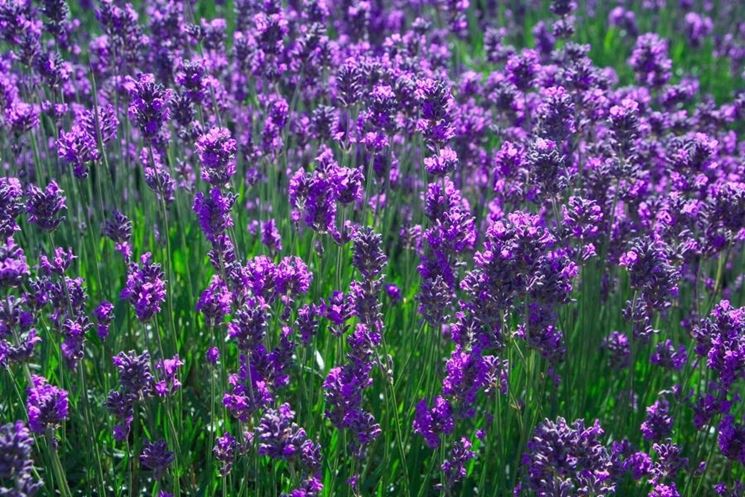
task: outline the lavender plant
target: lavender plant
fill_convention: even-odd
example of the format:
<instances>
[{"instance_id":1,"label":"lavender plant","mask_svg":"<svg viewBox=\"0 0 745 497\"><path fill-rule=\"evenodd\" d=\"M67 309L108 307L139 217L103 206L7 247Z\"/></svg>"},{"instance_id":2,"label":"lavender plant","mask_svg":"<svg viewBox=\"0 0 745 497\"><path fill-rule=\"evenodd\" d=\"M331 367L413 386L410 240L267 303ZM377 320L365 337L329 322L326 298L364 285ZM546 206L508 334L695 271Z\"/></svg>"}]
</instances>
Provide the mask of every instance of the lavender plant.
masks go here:
<instances>
[{"instance_id":1,"label":"lavender plant","mask_svg":"<svg viewBox=\"0 0 745 497\"><path fill-rule=\"evenodd\" d=\"M0 0L0 454L0 496L377 496L563 496L736 497L745 493L745 152L745 8L737 2L685 0L616 1L554 0L404 2L380 1Z\"/></svg>"}]
</instances>

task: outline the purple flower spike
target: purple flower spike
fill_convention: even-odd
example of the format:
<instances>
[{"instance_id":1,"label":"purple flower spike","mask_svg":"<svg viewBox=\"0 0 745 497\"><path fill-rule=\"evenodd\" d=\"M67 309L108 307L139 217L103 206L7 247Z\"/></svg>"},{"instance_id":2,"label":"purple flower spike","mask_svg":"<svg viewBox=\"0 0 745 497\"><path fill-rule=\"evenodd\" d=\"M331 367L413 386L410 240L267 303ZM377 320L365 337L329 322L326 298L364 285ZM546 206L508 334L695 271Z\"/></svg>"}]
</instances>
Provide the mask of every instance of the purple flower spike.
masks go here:
<instances>
[{"instance_id":1,"label":"purple flower spike","mask_svg":"<svg viewBox=\"0 0 745 497\"><path fill-rule=\"evenodd\" d=\"M237 148L236 140L231 137L229 130L222 128L213 127L206 133L199 138L196 143L196 147L202 168L201 176L204 181L214 186L221 186L228 182L234 174L236 170L235 156Z\"/></svg>"},{"instance_id":2,"label":"purple flower spike","mask_svg":"<svg viewBox=\"0 0 745 497\"><path fill-rule=\"evenodd\" d=\"M29 421L29 426L32 431L38 434L43 434L48 430L53 430L60 425L68 418L69 410L69 404L67 392L59 388L48 383L44 377L34 375L32 378L32 386L28 389L27 406Z\"/></svg>"},{"instance_id":3,"label":"purple flower spike","mask_svg":"<svg viewBox=\"0 0 745 497\"><path fill-rule=\"evenodd\" d=\"M160 311L161 306L166 298L166 282L160 265L152 262L152 254L148 252L141 256L140 265L131 262L128 272L127 281L119 296L133 305L137 316L140 321L147 321Z\"/></svg>"},{"instance_id":4,"label":"purple flower spike","mask_svg":"<svg viewBox=\"0 0 745 497\"><path fill-rule=\"evenodd\" d=\"M29 221L35 224L44 230L49 231L55 230L65 218L66 204L66 199L64 195L64 191L58 186L56 182L52 181L43 190L35 185L29 185L27 192L27 211Z\"/></svg>"},{"instance_id":5,"label":"purple flower spike","mask_svg":"<svg viewBox=\"0 0 745 497\"><path fill-rule=\"evenodd\" d=\"M139 459L141 464L146 468L151 470L156 478L160 478L164 474L175 459L175 455L169 450L165 440L159 440L154 442L146 442Z\"/></svg>"}]
</instances>

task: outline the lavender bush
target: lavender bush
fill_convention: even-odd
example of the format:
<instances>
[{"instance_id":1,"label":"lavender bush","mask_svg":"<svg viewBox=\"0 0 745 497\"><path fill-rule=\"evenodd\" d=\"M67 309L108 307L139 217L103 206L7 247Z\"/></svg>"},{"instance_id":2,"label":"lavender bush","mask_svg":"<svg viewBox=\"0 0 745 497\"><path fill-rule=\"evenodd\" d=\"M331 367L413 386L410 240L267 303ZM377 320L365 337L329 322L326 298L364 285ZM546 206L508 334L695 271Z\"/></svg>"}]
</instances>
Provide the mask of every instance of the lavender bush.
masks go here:
<instances>
[{"instance_id":1,"label":"lavender bush","mask_svg":"<svg viewBox=\"0 0 745 497\"><path fill-rule=\"evenodd\" d=\"M745 42L745 6L733 1L697 0L591 1L437 1L234 0L230 1L0 0L0 496L187 496L328 497L335 496L742 497L745 493Z\"/></svg>"}]
</instances>

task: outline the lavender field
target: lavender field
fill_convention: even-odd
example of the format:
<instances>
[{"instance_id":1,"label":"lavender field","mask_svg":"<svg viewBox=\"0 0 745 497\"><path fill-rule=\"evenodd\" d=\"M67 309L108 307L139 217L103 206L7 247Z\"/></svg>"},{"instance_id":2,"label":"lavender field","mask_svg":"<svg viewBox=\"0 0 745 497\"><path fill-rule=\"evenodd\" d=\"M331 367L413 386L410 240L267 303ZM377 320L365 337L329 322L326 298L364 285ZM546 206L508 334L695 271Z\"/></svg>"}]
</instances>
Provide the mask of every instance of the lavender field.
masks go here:
<instances>
[{"instance_id":1,"label":"lavender field","mask_svg":"<svg viewBox=\"0 0 745 497\"><path fill-rule=\"evenodd\" d=\"M734 0L362 0L0 0L0 485L0 497L468 497L745 497L745 3Z\"/></svg>"}]
</instances>

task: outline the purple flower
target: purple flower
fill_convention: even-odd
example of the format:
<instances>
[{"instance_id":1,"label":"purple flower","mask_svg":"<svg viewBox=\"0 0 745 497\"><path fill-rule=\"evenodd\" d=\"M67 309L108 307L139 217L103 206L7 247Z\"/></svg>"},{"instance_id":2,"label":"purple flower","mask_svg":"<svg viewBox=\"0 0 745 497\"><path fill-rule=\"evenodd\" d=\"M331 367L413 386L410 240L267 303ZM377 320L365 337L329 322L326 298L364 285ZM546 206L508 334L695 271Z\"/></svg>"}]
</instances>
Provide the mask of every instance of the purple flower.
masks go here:
<instances>
[{"instance_id":1,"label":"purple flower","mask_svg":"<svg viewBox=\"0 0 745 497\"><path fill-rule=\"evenodd\" d=\"M401 299L401 290L394 284L390 283L385 285L384 286L384 290L387 296L394 302L399 302Z\"/></svg>"},{"instance_id":2,"label":"purple flower","mask_svg":"<svg viewBox=\"0 0 745 497\"><path fill-rule=\"evenodd\" d=\"M155 478L160 478L174 461L176 456L169 450L165 440L158 440L154 442L146 442L139 457L140 463L146 468L153 471Z\"/></svg>"},{"instance_id":3,"label":"purple flower","mask_svg":"<svg viewBox=\"0 0 745 497\"><path fill-rule=\"evenodd\" d=\"M20 285L30 274L30 271L25 254L22 248L16 244L13 238L9 236L0 247L0 286L5 287L11 287Z\"/></svg>"},{"instance_id":4,"label":"purple flower","mask_svg":"<svg viewBox=\"0 0 745 497\"><path fill-rule=\"evenodd\" d=\"M169 359L163 359L157 362L156 369L159 373L160 378L154 385L154 392L160 397L165 397L172 394L176 391L181 388L181 383L177 376L178 371L185 363L176 355Z\"/></svg>"},{"instance_id":5,"label":"purple flower","mask_svg":"<svg viewBox=\"0 0 745 497\"><path fill-rule=\"evenodd\" d=\"M29 185L26 193L27 197L27 206L28 220L46 231L52 231L56 229L65 218L66 204L66 199L63 191L53 180L43 190L35 185Z\"/></svg>"},{"instance_id":6,"label":"purple flower","mask_svg":"<svg viewBox=\"0 0 745 497\"><path fill-rule=\"evenodd\" d=\"M232 294L228 288L227 284L217 275L213 275L210 285L201 294L197 303L196 310L204 314L208 325L213 326L219 324L230 311L232 302Z\"/></svg>"},{"instance_id":7,"label":"purple flower","mask_svg":"<svg viewBox=\"0 0 745 497\"><path fill-rule=\"evenodd\" d=\"M542 99L541 104L537 107L538 129L538 134L547 139L560 143L576 131L575 114L575 106L570 94L563 86L552 86L541 91Z\"/></svg>"},{"instance_id":8,"label":"purple flower","mask_svg":"<svg viewBox=\"0 0 745 497\"><path fill-rule=\"evenodd\" d=\"M20 213L24 210L23 190L20 181L14 177L0 177L0 237L7 238L11 236L20 229L16 219Z\"/></svg>"},{"instance_id":9,"label":"purple flower","mask_svg":"<svg viewBox=\"0 0 745 497\"><path fill-rule=\"evenodd\" d=\"M646 417L640 428L645 439L653 441L659 441L669 436L672 431L673 420L670 414L670 409L669 402L665 399L661 399L656 401L646 409Z\"/></svg>"},{"instance_id":10,"label":"purple flower","mask_svg":"<svg viewBox=\"0 0 745 497\"><path fill-rule=\"evenodd\" d=\"M32 357L35 347L41 340L34 327L35 321L33 313L26 310L21 301L17 298L11 295L0 301L0 365L7 366L17 363L26 362Z\"/></svg>"},{"instance_id":11,"label":"purple flower","mask_svg":"<svg viewBox=\"0 0 745 497\"><path fill-rule=\"evenodd\" d=\"M476 452L471 450L472 444L467 438L463 437L461 439L454 442L451 448L447 459L442 463L441 468L444 473L445 479L443 485L449 488L453 488L454 484L462 480L466 477L467 472L465 467L468 462L476 457Z\"/></svg>"},{"instance_id":12,"label":"purple flower","mask_svg":"<svg viewBox=\"0 0 745 497\"><path fill-rule=\"evenodd\" d=\"M450 403L444 397L439 396L435 398L433 407L429 408L425 399L417 403L415 418L413 424L414 432L422 436L429 447L433 449L440 445L440 437L444 434L452 434L455 424Z\"/></svg>"},{"instance_id":13,"label":"purple flower","mask_svg":"<svg viewBox=\"0 0 745 497\"><path fill-rule=\"evenodd\" d=\"M505 68L508 80L520 90L525 90L531 87L540 67L539 60L539 56L537 51L530 49L526 49L520 54L513 54L507 60Z\"/></svg>"},{"instance_id":14,"label":"purple flower","mask_svg":"<svg viewBox=\"0 0 745 497\"><path fill-rule=\"evenodd\" d=\"M661 87L671 78L671 72L672 62L668 55L668 48L667 41L661 38L655 33L647 33L638 37L634 48L628 62L636 74L637 80L642 84L652 87Z\"/></svg>"},{"instance_id":15,"label":"purple flower","mask_svg":"<svg viewBox=\"0 0 745 497\"><path fill-rule=\"evenodd\" d=\"M5 108L5 119L9 126L15 133L19 135L38 127L40 114L38 106L15 100L10 105Z\"/></svg>"},{"instance_id":16,"label":"purple flower","mask_svg":"<svg viewBox=\"0 0 745 497\"><path fill-rule=\"evenodd\" d=\"M237 440L229 432L225 432L222 436L216 438L213 448L213 453L217 461L221 464L220 472L223 477L231 471L239 446Z\"/></svg>"},{"instance_id":17,"label":"purple flower","mask_svg":"<svg viewBox=\"0 0 745 497\"><path fill-rule=\"evenodd\" d=\"M302 481L299 487L293 490L288 494L282 494L282 497L318 497L323 490L323 485L320 479L316 476L311 476Z\"/></svg>"},{"instance_id":18,"label":"purple flower","mask_svg":"<svg viewBox=\"0 0 745 497\"><path fill-rule=\"evenodd\" d=\"M627 336L621 332L617 331L612 331L603 341L603 347L608 351L610 364L613 369L621 369L630 366L631 354L629 340Z\"/></svg>"},{"instance_id":19,"label":"purple flower","mask_svg":"<svg viewBox=\"0 0 745 497\"><path fill-rule=\"evenodd\" d=\"M609 113L609 119L615 142L624 155L628 155L632 149L633 141L637 136L639 132L639 120L640 112L639 105L635 100L628 98L623 98L619 104L611 107Z\"/></svg>"},{"instance_id":20,"label":"purple flower","mask_svg":"<svg viewBox=\"0 0 745 497\"><path fill-rule=\"evenodd\" d=\"M624 463L624 469L631 472L632 477L636 480L638 480L650 474L653 467L653 463L651 457L645 452L635 452L628 457Z\"/></svg>"},{"instance_id":21,"label":"purple flower","mask_svg":"<svg viewBox=\"0 0 745 497\"><path fill-rule=\"evenodd\" d=\"M307 293L313 280L313 275L310 271L305 263L300 257L293 256L289 256L283 258L277 267L276 278L276 287L279 294L287 296L298 296Z\"/></svg>"},{"instance_id":22,"label":"purple flower","mask_svg":"<svg viewBox=\"0 0 745 497\"><path fill-rule=\"evenodd\" d=\"M60 159L72 166L75 176L79 178L83 178L87 176L88 172L87 165L91 162L98 160L99 154L95 138L79 125L73 125L69 132L61 131L57 143L57 152Z\"/></svg>"},{"instance_id":23,"label":"purple flower","mask_svg":"<svg viewBox=\"0 0 745 497\"><path fill-rule=\"evenodd\" d=\"M50 257L42 253L39 258L39 273L46 275L54 275L63 276L67 271L77 257L74 254L71 248L65 249L61 247L55 247L53 257Z\"/></svg>"},{"instance_id":24,"label":"purple flower","mask_svg":"<svg viewBox=\"0 0 745 497\"><path fill-rule=\"evenodd\" d=\"M693 336L696 342L695 350L697 354L706 358L706 364L708 368L714 371L718 382L724 390L728 390L733 383L739 379L745 378L745 314L745 307L735 308L726 300L721 300L712 310L709 316L693 329Z\"/></svg>"},{"instance_id":25,"label":"purple flower","mask_svg":"<svg viewBox=\"0 0 745 497\"><path fill-rule=\"evenodd\" d=\"M670 339L667 339L663 342L659 343L651 357L651 362L666 368L674 370L681 370L687 361L687 351L685 346L681 345L676 348Z\"/></svg>"},{"instance_id":26,"label":"purple flower","mask_svg":"<svg viewBox=\"0 0 745 497\"><path fill-rule=\"evenodd\" d=\"M33 460L32 459L34 440L29 430L21 420L14 423L10 423L0 426L0 483L0 493L9 497L32 497L37 494L43 485L42 481L36 479Z\"/></svg>"},{"instance_id":27,"label":"purple flower","mask_svg":"<svg viewBox=\"0 0 745 497\"><path fill-rule=\"evenodd\" d=\"M258 442L258 454L278 459L283 459L288 461L297 460L310 471L314 471L320 467L320 456L319 447L307 437L306 432L294 422L295 413L291 409L289 404L285 403L277 409L267 409L258 424L255 435Z\"/></svg>"},{"instance_id":28,"label":"purple flower","mask_svg":"<svg viewBox=\"0 0 745 497\"><path fill-rule=\"evenodd\" d=\"M724 417L719 425L719 433L718 442L721 453L733 461L737 461L741 464L745 464L745 426L741 423L736 423L733 417L728 415Z\"/></svg>"},{"instance_id":29,"label":"purple flower","mask_svg":"<svg viewBox=\"0 0 745 497\"><path fill-rule=\"evenodd\" d=\"M261 240L263 245L273 252L281 252L282 248L282 240L274 218L261 223Z\"/></svg>"},{"instance_id":30,"label":"purple flower","mask_svg":"<svg viewBox=\"0 0 745 497\"><path fill-rule=\"evenodd\" d=\"M173 97L173 90L165 89L161 84L157 83L153 74L140 74L136 79L132 78L128 81L130 101L128 112L129 116L139 128L146 140L151 141L159 137L164 125L170 117L170 104Z\"/></svg>"},{"instance_id":31,"label":"purple flower","mask_svg":"<svg viewBox=\"0 0 745 497\"><path fill-rule=\"evenodd\" d=\"M424 159L424 164L428 173L434 176L443 176L455 170L458 162L457 152L448 147L446 147L438 151L437 155L430 157Z\"/></svg>"},{"instance_id":32,"label":"purple flower","mask_svg":"<svg viewBox=\"0 0 745 497\"><path fill-rule=\"evenodd\" d=\"M353 238L353 258L352 263L355 268L362 274L365 279L373 279L380 275L388 259L382 249L382 237L367 226L356 232Z\"/></svg>"},{"instance_id":33,"label":"purple flower","mask_svg":"<svg viewBox=\"0 0 745 497\"><path fill-rule=\"evenodd\" d=\"M151 390L153 378L150 365L150 354L146 351L139 355L132 351L127 352L121 352L112 358L112 361L119 373L119 381L122 389L126 394L141 397L147 396Z\"/></svg>"},{"instance_id":34,"label":"purple flower","mask_svg":"<svg viewBox=\"0 0 745 497\"><path fill-rule=\"evenodd\" d=\"M295 326L299 333L303 344L309 344L313 337L317 334L319 326L319 320L322 314L322 310L321 306L315 305L304 305L298 309L297 318L295 322Z\"/></svg>"},{"instance_id":35,"label":"purple flower","mask_svg":"<svg viewBox=\"0 0 745 497\"><path fill-rule=\"evenodd\" d=\"M103 228L103 234L115 242L115 249L128 261L132 256L131 237L132 239L132 223L126 215L116 209L109 218L105 222Z\"/></svg>"},{"instance_id":36,"label":"purple flower","mask_svg":"<svg viewBox=\"0 0 745 497\"><path fill-rule=\"evenodd\" d=\"M168 203L174 201L175 182L167 168L158 162L152 166L151 161L144 167L145 179L146 184L161 201Z\"/></svg>"},{"instance_id":37,"label":"purple flower","mask_svg":"<svg viewBox=\"0 0 745 497\"><path fill-rule=\"evenodd\" d=\"M199 104L205 98L207 91L205 83L205 66L203 61L197 60L186 60L181 62L179 67L175 75L175 81L183 88L188 99L194 103Z\"/></svg>"},{"instance_id":38,"label":"purple flower","mask_svg":"<svg viewBox=\"0 0 745 497\"><path fill-rule=\"evenodd\" d=\"M216 187L211 189L208 195L198 192L194 198L193 209L197 216L201 228L206 237L212 242L216 241L220 236L233 226L233 221L230 215L230 211L236 200L236 196L230 192L224 193Z\"/></svg>"},{"instance_id":39,"label":"purple flower","mask_svg":"<svg viewBox=\"0 0 745 497\"><path fill-rule=\"evenodd\" d=\"M199 138L196 143L196 148L198 153L201 166L201 176L204 181L214 186L221 186L228 182L235 172L236 168L235 156L237 148L237 142L232 138L228 129L224 128L213 127Z\"/></svg>"},{"instance_id":40,"label":"purple flower","mask_svg":"<svg viewBox=\"0 0 745 497\"><path fill-rule=\"evenodd\" d=\"M89 136L93 138L94 142L97 141L100 133L100 139L104 144L109 142L116 137L119 123L116 113L116 109L111 104L99 105L97 114L94 110L84 110L81 116L81 125Z\"/></svg>"},{"instance_id":41,"label":"purple flower","mask_svg":"<svg viewBox=\"0 0 745 497\"><path fill-rule=\"evenodd\" d=\"M94 309L93 314L98 323L97 328L97 335L103 340L107 338L108 336L111 323L114 317L114 305L108 301L104 300L99 303L99 305Z\"/></svg>"},{"instance_id":42,"label":"purple flower","mask_svg":"<svg viewBox=\"0 0 745 497\"><path fill-rule=\"evenodd\" d=\"M228 337L232 340L236 341L240 350L248 352L253 349L262 342L268 328L268 306L260 299L248 302L235 312L232 320L228 325Z\"/></svg>"},{"instance_id":43,"label":"purple flower","mask_svg":"<svg viewBox=\"0 0 745 497\"><path fill-rule=\"evenodd\" d=\"M619 257L619 265L628 269L631 287L638 291L649 307L661 310L670 306L672 298L678 295L678 285L680 278L680 270L675 264L677 258L670 246L663 241L646 237L636 239L632 241L630 249Z\"/></svg>"},{"instance_id":44,"label":"purple flower","mask_svg":"<svg viewBox=\"0 0 745 497\"><path fill-rule=\"evenodd\" d=\"M669 485L665 484L659 484L655 485L648 495L648 497L681 497L674 483Z\"/></svg>"},{"instance_id":45,"label":"purple flower","mask_svg":"<svg viewBox=\"0 0 745 497\"><path fill-rule=\"evenodd\" d=\"M120 298L130 302L133 306L139 321L147 321L157 313L166 298L166 282L160 265L152 262L152 254L148 252L141 256L139 266L133 262L129 267L126 283L120 294Z\"/></svg>"},{"instance_id":46,"label":"purple flower","mask_svg":"<svg viewBox=\"0 0 745 497\"><path fill-rule=\"evenodd\" d=\"M217 364L220 358L220 353L219 348L215 347L210 347L205 354L205 358L209 364L213 365Z\"/></svg>"},{"instance_id":47,"label":"purple flower","mask_svg":"<svg viewBox=\"0 0 745 497\"><path fill-rule=\"evenodd\" d=\"M473 406L476 401L478 393L482 391L489 393L499 390L505 391L505 378L507 363L491 355L482 355L478 349L466 351L459 344L452 353L445 366L447 374L443 381L442 391L446 395L459 401L466 415L470 417L473 413Z\"/></svg>"},{"instance_id":48,"label":"purple flower","mask_svg":"<svg viewBox=\"0 0 745 497\"><path fill-rule=\"evenodd\" d=\"M29 426L32 431L38 434L44 434L49 430L53 430L67 419L69 414L69 406L68 395L66 391L48 383L44 377L34 375L32 378L32 385L27 392L27 402L26 406L29 418Z\"/></svg>"},{"instance_id":49,"label":"purple flower","mask_svg":"<svg viewBox=\"0 0 745 497\"><path fill-rule=\"evenodd\" d=\"M527 446L527 452L523 457L523 464L527 467L529 488L538 495L553 495L556 489L561 489L568 495L574 494L583 495L612 495L615 489L614 483L610 477L610 472L612 465L609 452L600 440L604 432L597 420L591 427L586 427L583 420L578 420L570 425L562 418L557 418L556 421L546 420L539 424Z\"/></svg>"},{"instance_id":50,"label":"purple flower","mask_svg":"<svg viewBox=\"0 0 745 497\"><path fill-rule=\"evenodd\" d=\"M713 29L713 24L712 19L694 12L688 12L685 16L684 20L685 26L685 32L689 42L694 47L699 47L704 39L710 35Z\"/></svg>"},{"instance_id":51,"label":"purple flower","mask_svg":"<svg viewBox=\"0 0 745 497\"><path fill-rule=\"evenodd\" d=\"M627 10L621 6L617 6L609 12L608 21L610 25L615 26L625 31L632 36L636 36L638 31L635 13L631 10Z\"/></svg>"}]
</instances>

